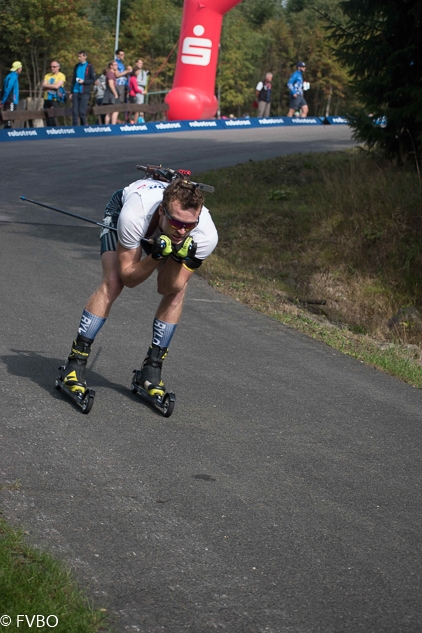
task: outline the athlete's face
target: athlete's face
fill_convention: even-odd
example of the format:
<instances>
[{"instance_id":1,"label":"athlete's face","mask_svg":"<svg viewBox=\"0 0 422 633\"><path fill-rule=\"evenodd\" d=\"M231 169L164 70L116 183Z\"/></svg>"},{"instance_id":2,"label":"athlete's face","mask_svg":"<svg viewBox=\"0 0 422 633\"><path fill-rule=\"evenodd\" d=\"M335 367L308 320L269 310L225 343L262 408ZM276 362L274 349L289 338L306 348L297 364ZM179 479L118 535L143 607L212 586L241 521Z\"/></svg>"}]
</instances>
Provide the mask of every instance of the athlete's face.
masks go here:
<instances>
[{"instance_id":1,"label":"athlete's face","mask_svg":"<svg viewBox=\"0 0 422 633\"><path fill-rule=\"evenodd\" d=\"M177 200L169 203L166 209L161 204L159 208L160 220L159 225L164 234L168 236L173 243L177 244L183 241L196 226L200 215L201 209L197 209L191 208L183 210L180 204ZM179 226L173 226L173 224L181 224L186 223L187 227ZM167 216L170 215L171 219Z\"/></svg>"}]
</instances>

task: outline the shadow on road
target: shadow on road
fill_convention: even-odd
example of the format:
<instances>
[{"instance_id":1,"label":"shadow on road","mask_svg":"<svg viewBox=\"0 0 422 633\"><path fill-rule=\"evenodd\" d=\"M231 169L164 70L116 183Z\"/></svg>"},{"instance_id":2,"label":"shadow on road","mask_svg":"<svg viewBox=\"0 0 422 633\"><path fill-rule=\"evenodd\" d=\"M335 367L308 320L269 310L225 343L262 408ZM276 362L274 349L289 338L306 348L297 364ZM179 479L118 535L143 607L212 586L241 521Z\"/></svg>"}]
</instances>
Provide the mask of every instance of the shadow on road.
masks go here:
<instances>
[{"instance_id":1,"label":"shadow on road","mask_svg":"<svg viewBox=\"0 0 422 633\"><path fill-rule=\"evenodd\" d=\"M50 246L52 242L63 244L74 252L79 254L87 259L93 258L99 260L100 252L100 229L89 226L82 226L46 224L30 222L19 222L13 221L0 223L10 234L20 236L24 230L32 237L36 240L42 239L47 241ZM87 252L87 247L93 250Z\"/></svg>"},{"instance_id":2,"label":"shadow on road","mask_svg":"<svg viewBox=\"0 0 422 633\"><path fill-rule=\"evenodd\" d=\"M54 382L58 372L58 368L64 363L65 360L44 356L42 351L10 349L13 354L0 356L0 360L6 365L9 374L16 376L30 379L40 387L54 396L58 396L54 386ZM111 389L119 393L127 396L129 390L121 385L110 381L100 374L92 370L92 365L89 372L89 386L94 388L98 387ZM95 357L94 362L98 358L101 348Z\"/></svg>"},{"instance_id":3,"label":"shadow on road","mask_svg":"<svg viewBox=\"0 0 422 633\"><path fill-rule=\"evenodd\" d=\"M51 395L54 399L63 398L55 388L54 384L58 373L58 369L64 362L64 360L44 356L42 351L20 350L11 348L10 351L14 354L0 356L0 361L4 363L9 374L23 378L28 378ZM99 388L107 388L122 395L140 403L159 417L162 415L154 406L146 402L141 398L129 390L129 388L113 382L109 380L102 375L94 371L94 366L103 348L99 348L97 354L93 359L89 368L89 387L94 389Z\"/></svg>"}]
</instances>

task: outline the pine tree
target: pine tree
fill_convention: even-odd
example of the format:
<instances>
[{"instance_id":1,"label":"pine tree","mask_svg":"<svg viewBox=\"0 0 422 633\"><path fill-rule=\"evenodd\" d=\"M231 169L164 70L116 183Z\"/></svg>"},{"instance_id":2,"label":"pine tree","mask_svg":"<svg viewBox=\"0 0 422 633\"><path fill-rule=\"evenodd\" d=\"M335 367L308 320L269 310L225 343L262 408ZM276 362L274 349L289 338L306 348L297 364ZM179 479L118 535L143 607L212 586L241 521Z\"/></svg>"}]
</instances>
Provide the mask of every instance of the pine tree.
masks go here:
<instances>
[{"instance_id":1,"label":"pine tree","mask_svg":"<svg viewBox=\"0 0 422 633\"><path fill-rule=\"evenodd\" d=\"M329 28L331 38L336 45L338 58L349 68L352 88L363 106L352 114L351 123L357 139L365 142L371 147L382 148L388 155L401 161L413 156L418 163L422 148L422 32L421 28L422 0L343 0L340 5L347 19L344 25L331 22Z\"/></svg>"}]
</instances>

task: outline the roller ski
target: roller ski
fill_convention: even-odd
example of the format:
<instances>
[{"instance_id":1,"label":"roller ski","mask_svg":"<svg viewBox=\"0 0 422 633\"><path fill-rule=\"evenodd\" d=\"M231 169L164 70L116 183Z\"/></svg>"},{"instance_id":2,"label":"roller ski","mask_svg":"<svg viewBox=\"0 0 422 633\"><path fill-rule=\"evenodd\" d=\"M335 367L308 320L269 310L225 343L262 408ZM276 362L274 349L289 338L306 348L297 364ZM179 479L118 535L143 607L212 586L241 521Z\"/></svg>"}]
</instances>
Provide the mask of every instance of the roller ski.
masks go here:
<instances>
[{"instance_id":1,"label":"roller ski","mask_svg":"<svg viewBox=\"0 0 422 633\"><path fill-rule=\"evenodd\" d=\"M95 390L87 387L85 376L87 362L91 348L92 340L80 335L77 338L74 342L69 356L65 365L59 367L59 374L56 379L54 387L58 390L62 390L69 398L79 406L84 414L88 414L91 410L94 402Z\"/></svg>"},{"instance_id":2,"label":"roller ski","mask_svg":"<svg viewBox=\"0 0 422 633\"><path fill-rule=\"evenodd\" d=\"M133 369L133 377L131 387L131 391L139 395L148 403L162 412L164 417L170 417L174 408L176 397L173 392L167 392L164 384L161 378L162 365L163 361L167 355L167 348L157 346L153 344L149 348L147 356L144 361L141 370Z\"/></svg>"}]
</instances>

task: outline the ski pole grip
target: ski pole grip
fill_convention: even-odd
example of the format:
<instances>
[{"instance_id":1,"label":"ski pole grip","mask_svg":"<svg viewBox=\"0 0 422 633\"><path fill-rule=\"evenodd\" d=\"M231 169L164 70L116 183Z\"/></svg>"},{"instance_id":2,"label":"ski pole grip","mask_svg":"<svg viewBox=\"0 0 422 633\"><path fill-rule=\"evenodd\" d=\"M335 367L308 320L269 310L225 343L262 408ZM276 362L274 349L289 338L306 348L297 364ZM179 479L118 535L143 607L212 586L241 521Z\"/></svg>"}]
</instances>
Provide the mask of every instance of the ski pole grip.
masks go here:
<instances>
[{"instance_id":1,"label":"ski pole grip","mask_svg":"<svg viewBox=\"0 0 422 633\"><path fill-rule=\"evenodd\" d=\"M157 170L161 168L161 164L160 166L149 165L145 166L141 165L137 165L136 168L137 170L141 170L147 173L152 173Z\"/></svg>"}]
</instances>

